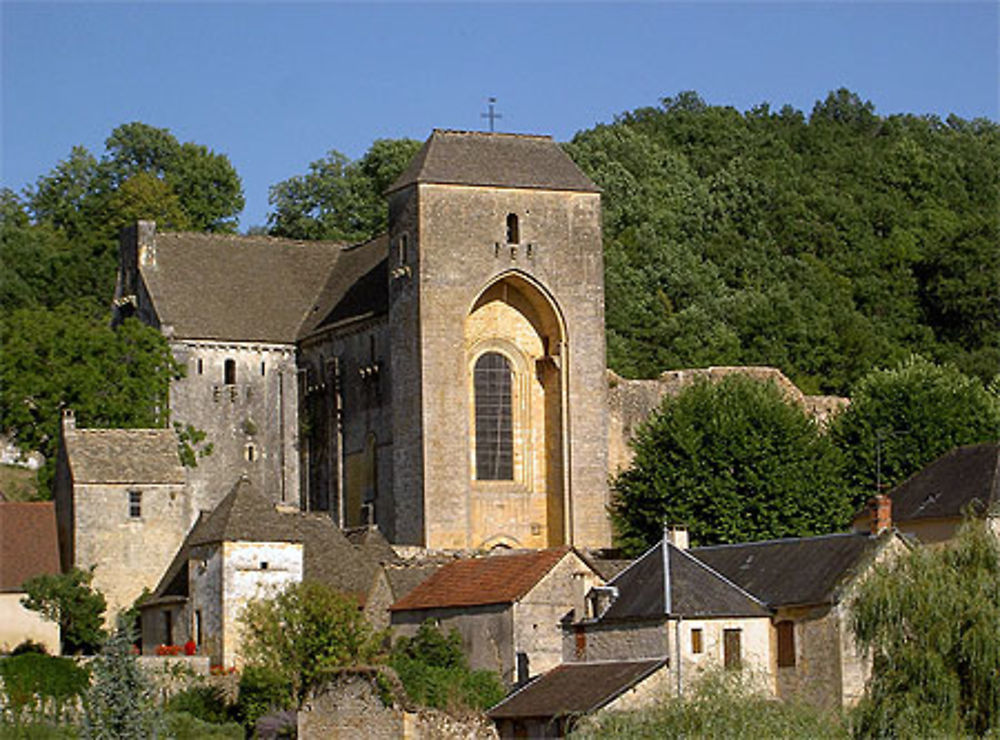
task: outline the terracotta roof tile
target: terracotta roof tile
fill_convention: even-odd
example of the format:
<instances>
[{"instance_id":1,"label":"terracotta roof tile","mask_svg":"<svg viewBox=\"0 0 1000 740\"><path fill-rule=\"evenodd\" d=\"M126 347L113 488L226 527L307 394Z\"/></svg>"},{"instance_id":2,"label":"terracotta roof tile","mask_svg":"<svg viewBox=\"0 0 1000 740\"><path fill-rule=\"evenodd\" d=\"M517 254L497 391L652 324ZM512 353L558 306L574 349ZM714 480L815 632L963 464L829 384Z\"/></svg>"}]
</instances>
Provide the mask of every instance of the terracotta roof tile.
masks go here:
<instances>
[{"instance_id":1,"label":"terracotta roof tile","mask_svg":"<svg viewBox=\"0 0 1000 740\"><path fill-rule=\"evenodd\" d=\"M497 554L456 561L443 566L404 597L390 607L392 611L513 603L530 591L570 550L566 547L516 554Z\"/></svg>"},{"instance_id":2,"label":"terracotta roof tile","mask_svg":"<svg viewBox=\"0 0 1000 740\"><path fill-rule=\"evenodd\" d=\"M19 592L24 581L39 575L60 572L55 512L53 502L0 502L0 592Z\"/></svg>"},{"instance_id":3,"label":"terracotta roof tile","mask_svg":"<svg viewBox=\"0 0 1000 740\"><path fill-rule=\"evenodd\" d=\"M178 456L176 435L171 429L76 429L64 431L64 442L74 482L79 483L184 483L184 471Z\"/></svg>"}]
</instances>

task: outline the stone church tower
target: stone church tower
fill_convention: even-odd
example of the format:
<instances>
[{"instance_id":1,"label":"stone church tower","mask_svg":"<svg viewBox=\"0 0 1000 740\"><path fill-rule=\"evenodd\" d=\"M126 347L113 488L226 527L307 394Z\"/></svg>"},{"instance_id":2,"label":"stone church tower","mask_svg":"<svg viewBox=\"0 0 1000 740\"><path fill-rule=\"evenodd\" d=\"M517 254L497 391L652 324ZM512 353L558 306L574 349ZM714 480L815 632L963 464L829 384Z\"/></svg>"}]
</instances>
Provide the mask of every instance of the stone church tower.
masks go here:
<instances>
[{"instance_id":1,"label":"stone church tower","mask_svg":"<svg viewBox=\"0 0 1000 740\"><path fill-rule=\"evenodd\" d=\"M396 541L438 548L494 547L603 546L611 541L607 512L607 422L600 191L549 137L436 131L389 191L389 322L392 374L392 477Z\"/></svg>"}]
</instances>

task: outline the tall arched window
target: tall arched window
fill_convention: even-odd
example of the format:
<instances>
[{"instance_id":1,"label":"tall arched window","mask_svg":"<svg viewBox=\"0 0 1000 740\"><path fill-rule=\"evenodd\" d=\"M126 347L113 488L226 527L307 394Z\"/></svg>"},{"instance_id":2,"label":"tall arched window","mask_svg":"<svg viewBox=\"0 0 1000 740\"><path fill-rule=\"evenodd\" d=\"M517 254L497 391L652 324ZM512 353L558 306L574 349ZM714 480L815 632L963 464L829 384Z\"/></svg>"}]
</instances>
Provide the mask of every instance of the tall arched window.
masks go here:
<instances>
[{"instance_id":1,"label":"tall arched window","mask_svg":"<svg viewBox=\"0 0 1000 740\"><path fill-rule=\"evenodd\" d=\"M476 473L476 480L513 480L512 372L510 364L502 354L490 352L479 357L474 366Z\"/></svg>"},{"instance_id":2,"label":"tall arched window","mask_svg":"<svg viewBox=\"0 0 1000 740\"><path fill-rule=\"evenodd\" d=\"M510 244L517 244L520 242L519 235L519 228L518 215L511 213L506 217L506 241Z\"/></svg>"}]
</instances>

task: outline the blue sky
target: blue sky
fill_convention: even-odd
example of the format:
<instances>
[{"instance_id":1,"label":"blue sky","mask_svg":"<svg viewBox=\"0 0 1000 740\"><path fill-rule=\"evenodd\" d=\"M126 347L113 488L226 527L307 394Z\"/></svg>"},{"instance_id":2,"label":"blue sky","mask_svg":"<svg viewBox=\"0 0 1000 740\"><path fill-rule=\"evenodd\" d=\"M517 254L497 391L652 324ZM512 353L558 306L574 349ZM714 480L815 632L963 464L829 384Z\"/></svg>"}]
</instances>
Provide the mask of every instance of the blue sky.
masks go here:
<instances>
[{"instance_id":1,"label":"blue sky","mask_svg":"<svg viewBox=\"0 0 1000 740\"><path fill-rule=\"evenodd\" d=\"M561 141L614 115L695 89L707 102L745 110L763 101L808 111L831 90L845 86L874 103L878 113L913 112L997 119L1000 18L998 2L867 2L533 3L150 3L21 3L2 0L2 183L18 191L48 171L78 143L99 155L112 128L133 119L170 130L182 141L194 141L228 155L242 177L247 201L240 228L266 222L268 186L299 173L332 148L358 158L377 137L425 138L433 128L481 129L488 96L498 97L498 130L551 134Z\"/></svg>"}]
</instances>

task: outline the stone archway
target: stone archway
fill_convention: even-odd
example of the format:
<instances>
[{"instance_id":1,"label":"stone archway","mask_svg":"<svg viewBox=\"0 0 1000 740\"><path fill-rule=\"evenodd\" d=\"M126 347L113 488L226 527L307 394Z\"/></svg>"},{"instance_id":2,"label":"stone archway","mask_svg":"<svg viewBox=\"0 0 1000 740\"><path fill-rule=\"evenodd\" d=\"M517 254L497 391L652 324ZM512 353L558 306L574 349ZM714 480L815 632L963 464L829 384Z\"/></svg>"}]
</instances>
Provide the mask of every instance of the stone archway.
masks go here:
<instances>
[{"instance_id":1,"label":"stone archway","mask_svg":"<svg viewBox=\"0 0 1000 740\"><path fill-rule=\"evenodd\" d=\"M526 547L549 547L566 542L565 465L565 329L558 307L543 288L522 273L509 272L492 281L477 297L465 318L464 343L469 398L470 542L478 546L495 539L503 531Z\"/></svg>"}]
</instances>

